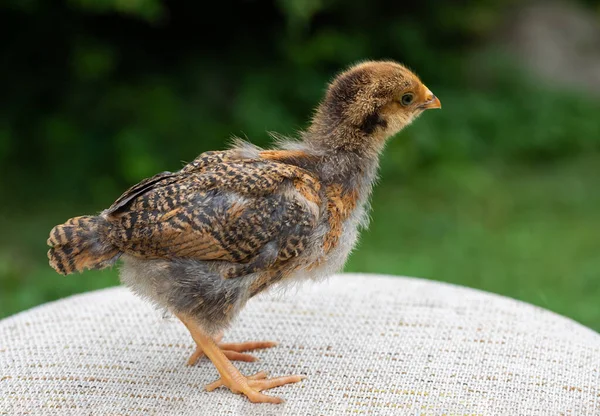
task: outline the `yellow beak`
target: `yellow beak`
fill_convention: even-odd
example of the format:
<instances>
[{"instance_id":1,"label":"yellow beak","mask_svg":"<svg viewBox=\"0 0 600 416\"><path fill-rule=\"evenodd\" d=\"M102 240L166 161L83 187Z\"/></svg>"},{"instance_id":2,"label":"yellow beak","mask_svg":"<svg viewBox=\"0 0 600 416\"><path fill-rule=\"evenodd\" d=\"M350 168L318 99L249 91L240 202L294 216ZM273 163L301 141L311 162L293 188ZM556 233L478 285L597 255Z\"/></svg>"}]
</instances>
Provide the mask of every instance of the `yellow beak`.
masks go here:
<instances>
[{"instance_id":1,"label":"yellow beak","mask_svg":"<svg viewBox=\"0 0 600 416\"><path fill-rule=\"evenodd\" d=\"M426 109L441 109L441 103L439 99L428 89L427 88L426 96L426 100L421 107L421 108Z\"/></svg>"}]
</instances>

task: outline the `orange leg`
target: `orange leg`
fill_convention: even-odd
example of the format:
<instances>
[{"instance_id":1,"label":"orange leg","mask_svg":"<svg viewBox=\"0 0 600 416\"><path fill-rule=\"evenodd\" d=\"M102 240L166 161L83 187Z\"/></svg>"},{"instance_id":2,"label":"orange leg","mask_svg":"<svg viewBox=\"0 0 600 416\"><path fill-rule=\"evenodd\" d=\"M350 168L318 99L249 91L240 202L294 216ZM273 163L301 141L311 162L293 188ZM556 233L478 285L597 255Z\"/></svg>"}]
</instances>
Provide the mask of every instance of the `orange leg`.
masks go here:
<instances>
[{"instance_id":1,"label":"orange leg","mask_svg":"<svg viewBox=\"0 0 600 416\"><path fill-rule=\"evenodd\" d=\"M261 391L291 383L299 382L306 377L303 376L292 376L267 379L265 372L260 372L254 375L246 377L240 373L227 357L225 353L209 335L204 332L194 320L182 315L177 315L188 329L193 339L215 366L221 377L219 380L206 386L207 391L211 391L220 386L226 386L234 393L241 393L247 396L249 400L255 403L261 402L276 403L282 403L282 399L260 393Z\"/></svg>"}]
</instances>

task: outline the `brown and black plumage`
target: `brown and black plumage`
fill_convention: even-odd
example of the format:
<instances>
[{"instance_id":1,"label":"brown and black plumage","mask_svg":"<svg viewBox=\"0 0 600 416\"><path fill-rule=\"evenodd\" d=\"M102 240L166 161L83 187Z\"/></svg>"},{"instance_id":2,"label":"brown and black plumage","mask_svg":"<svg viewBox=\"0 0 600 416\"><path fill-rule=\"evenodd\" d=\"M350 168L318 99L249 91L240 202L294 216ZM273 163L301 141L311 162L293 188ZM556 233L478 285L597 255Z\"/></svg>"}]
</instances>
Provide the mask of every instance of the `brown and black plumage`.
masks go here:
<instances>
[{"instance_id":1,"label":"brown and black plumage","mask_svg":"<svg viewBox=\"0 0 600 416\"><path fill-rule=\"evenodd\" d=\"M408 69L394 62L365 62L351 68L335 78L318 108L310 126L297 140L279 139L276 149L264 150L242 141L236 142L230 150L204 153L177 172L164 172L143 181L128 190L109 208L97 216L76 217L53 229L48 240L50 265L61 274L107 267L122 259L121 280L137 293L170 310L186 325L197 345L191 364L204 354L214 363L221 376L220 380L208 386L209 391L223 385L255 402L281 402L278 398L259 393L269 388L302 380L301 375L266 379L262 372L245 378L229 360L254 360L243 351L274 346L270 341L220 345L221 333L251 297L279 282L323 277L340 270L357 239L360 226L366 224L368 201L377 170L379 156L387 139L407 125L425 109L440 108L440 102Z\"/></svg>"}]
</instances>

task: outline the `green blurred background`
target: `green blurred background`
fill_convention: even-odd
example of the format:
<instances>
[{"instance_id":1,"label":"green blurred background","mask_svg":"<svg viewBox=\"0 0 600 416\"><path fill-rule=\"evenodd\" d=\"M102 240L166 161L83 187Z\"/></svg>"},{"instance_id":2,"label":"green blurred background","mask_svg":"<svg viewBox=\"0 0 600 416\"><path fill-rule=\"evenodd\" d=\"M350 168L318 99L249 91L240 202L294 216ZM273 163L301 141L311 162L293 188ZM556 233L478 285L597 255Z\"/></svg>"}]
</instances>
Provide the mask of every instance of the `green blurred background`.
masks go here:
<instances>
[{"instance_id":1,"label":"green blurred background","mask_svg":"<svg viewBox=\"0 0 600 416\"><path fill-rule=\"evenodd\" d=\"M374 193L372 223L345 270L416 276L474 287L528 301L570 317L600 331L600 6L598 1L542 2L483 0L409 2L357 2L338 0L298 0L217 2L142 0L9 0L0 5L0 25L3 29L0 102L0 317L70 294L118 284L116 269L61 277L47 265L45 240L51 227L73 216L97 212L109 205L126 187L158 171L175 170L204 150L223 148L231 135L245 136L259 145L269 145L267 130L292 135L303 127L333 74L357 60L389 58L403 62L416 71L443 103L443 111L428 112L391 142L383 158L380 183Z\"/></svg>"}]
</instances>

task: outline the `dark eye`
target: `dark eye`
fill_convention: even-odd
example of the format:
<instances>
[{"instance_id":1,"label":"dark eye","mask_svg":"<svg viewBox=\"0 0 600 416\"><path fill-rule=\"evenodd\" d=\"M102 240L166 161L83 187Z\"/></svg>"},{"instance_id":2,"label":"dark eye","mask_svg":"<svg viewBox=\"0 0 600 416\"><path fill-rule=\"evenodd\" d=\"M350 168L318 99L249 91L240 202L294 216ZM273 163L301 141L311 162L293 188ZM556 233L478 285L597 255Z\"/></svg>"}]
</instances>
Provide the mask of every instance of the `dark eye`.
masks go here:
<instances>
[{"instance_id":1,"label":"dark eye","mask_svg":"<svg viewBox=\"0 0 600 416\"><path fill-rule=\"evenodd\" d=\"M401 104L405 106L406 106L412 103L414 98L414 95L411 93L405 93L401 98Z\"/></svg>"}]
</instances>

